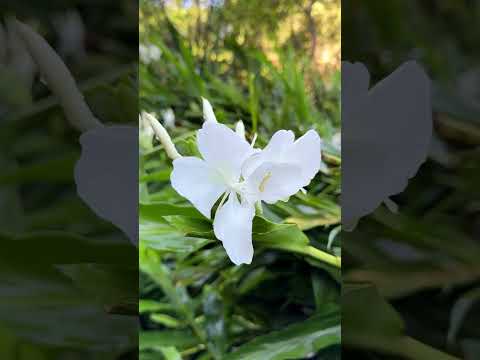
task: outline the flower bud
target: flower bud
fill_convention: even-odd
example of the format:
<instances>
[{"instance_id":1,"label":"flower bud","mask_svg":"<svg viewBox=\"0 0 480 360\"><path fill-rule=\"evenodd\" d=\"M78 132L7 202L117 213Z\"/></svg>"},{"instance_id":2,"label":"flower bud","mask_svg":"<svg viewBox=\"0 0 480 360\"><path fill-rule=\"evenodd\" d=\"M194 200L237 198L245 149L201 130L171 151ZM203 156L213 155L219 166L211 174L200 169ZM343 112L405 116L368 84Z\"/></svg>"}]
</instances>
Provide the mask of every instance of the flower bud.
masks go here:
<instances>
[{"instance_id":1,"label":"flower bud","mask_svg":"<svg viewBox=\"0 0 480 360\"><path fill-rule=\"evenodd\" d=\"M181 157L176 148L169 134L156 118L152 115L146 112L142 112L142 117L147 120L150 124L157 138L163 146L167 155L170 159L174 160Z\"/></svg>"},{"instance_id":2,"label":"flower bud","mask_svg":"<svg viewBox=\"0 0 480 360\"><path fill-rule=\"evenodd\" d=\"M235 130L238 135L243 139L245 139L245 128L244 124L242 120L239 120L236 124Z\"/></svg>"},{"instance_id":3,"label":"flower bud","mask_svg":"<svg viewBox=\"0 0 480 360\"><path fill-rule=\"evenodd\" d=\"M81 131L85 131L102 125L93 115L90 109L86 103L82 94L79 90L72 75L62 60L57 54L43 38L28 26L12 18L12 24L19 36L24 42L27 49L33 59L39 68L40 72L47 82L51 90L58 98L68 120L74 127Z\"/></svg>"},{"instance_id":4,"label":"flower bud","mask_svg":"<svg viewBox=\"0 0 480 360\"><path fill-rule=\"evenodd\" d=\"M215 115L212 107L209 101L206 99L202 97L203 113L204 121L207 122L207 121L218 122Z\"/></svg>"}]
</instances>

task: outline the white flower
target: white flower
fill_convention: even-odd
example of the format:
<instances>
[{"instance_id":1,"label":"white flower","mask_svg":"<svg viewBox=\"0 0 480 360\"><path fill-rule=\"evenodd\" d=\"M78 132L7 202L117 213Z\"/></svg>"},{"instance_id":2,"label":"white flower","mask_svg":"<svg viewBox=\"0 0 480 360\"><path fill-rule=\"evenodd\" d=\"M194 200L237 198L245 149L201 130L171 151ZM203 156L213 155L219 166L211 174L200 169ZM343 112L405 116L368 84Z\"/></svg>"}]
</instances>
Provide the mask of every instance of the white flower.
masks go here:
<instances>
[{"instance_id":1,"label":"white flower","mask_svg":"<svg viewBox=\"0 0 480 360\"><path fill-rule=\"evenodd\" d=\"M205 98L203 102L205 122L197 135L197 145L202 158L194 157L182 157L174 160L171 181L173 188L192 203L204 216L211 218L211 211L215 203L221 198L213 223L215 235L222 243L230 259L237 265L244 263L250 264L253 257L252 232L252 223L255 212L255 203L262 201L272 204L280 200L287 199L309 183L321 167L321 141L317 133L311 130L295 142L293 132L282 130L278 131L263 151L255 149L242 137L226 126L217 122L210 104Z\"/></svg>"},{"instance_id":2,"label":"white flower","mask_svg":"<svg viewBox=\"0 0 480 360\"><path fill-rule=\"evenodd\" d=\"M302 188L308 185L315 175L320 170L325 166L321 159L321 140L316 131L311 130L295 141L295 137L293 132L288 130L279 130L272 137L269 143L263 151L255 154L248 159L243 166L242 174L246 178L250 178L249 184L255 184L253 179L260 181L264 179L262 176L272 176L268 183L277 180L272 171L281 172L283 170L284 174L277 173L280 178L277 187L273 187L268 191L257 191L259 199L269 203L273 203L279 200L285 200ZM255 186L250 190L249 195L255 190ZM283 198L278 196L281 192L284 196ZM288 187L297 191L291 192ZM257 190L260 190L260 182Z\"/></svg>"},{"instance_id":3,"label":"white flower","mask_svg":"<svg viewBox=\"0 0 480 360\"><path fill-rule=\"evenodd\" d=\"M151 45L149 46L150 58L154 61L155 61L159 60L162 54L162 52L159 47L158 47L155 45Z\"/></svg>"},{"instance_id":4,"label":"white flower","mask_svg":"<svg viewBox=\"0 0 480 360\"><path fill-rule=\"evenodd\" d=\"M167 109L162 111L161 113L163 121L164 126L167 128L174 128L175 126L175 115L174 111L170 108Z\"/></svg>"},{"instance_id":5,"label":"white flower","mask_svg":"<svg viewBox=\"0 0 480 360\"><path fill-rule=\"evenodd\" d=\"M104 126L99 120L95 118L80 92L72 75L60 57L43 38L28 26L12 19L12 25L23 44L31 55L42 75L46 80L51 90L58 98L67 118L72 126L83 132L80 138L82 150L80 158L75 165L74 176L78 195L98 216L111 222L124 232L133 244L138 244L138 193L130 191L138 187L138 154L130 150L138 145L138 128L131 126Z\"/></svg>"},{"instance_id":6,"label":"white flower","mask_svg":"<svg viewBox=\"0 0 480 360\"><path fill-rule=\"evenodd\" d=\"M161 143L167 155L170 159L174 160L181 157L176 148L170 136L166 130L155 117L154 115L143 111L141 115L142 118L149 123L156 137Z\"/></svg>"},{"instance_id":7,"label":"white flower","mask_svg":"<svg viewBox=\"0 0 480 360\"><path fill-rule=\"evenodd\" d=\"M152 44L148 45L140 44L139 47L139 56L141 61L146 64L150 64L152 62L159 60L162 54L162 53L161 49L157 47L158 46Z\"/></svg>"}]
</instances>

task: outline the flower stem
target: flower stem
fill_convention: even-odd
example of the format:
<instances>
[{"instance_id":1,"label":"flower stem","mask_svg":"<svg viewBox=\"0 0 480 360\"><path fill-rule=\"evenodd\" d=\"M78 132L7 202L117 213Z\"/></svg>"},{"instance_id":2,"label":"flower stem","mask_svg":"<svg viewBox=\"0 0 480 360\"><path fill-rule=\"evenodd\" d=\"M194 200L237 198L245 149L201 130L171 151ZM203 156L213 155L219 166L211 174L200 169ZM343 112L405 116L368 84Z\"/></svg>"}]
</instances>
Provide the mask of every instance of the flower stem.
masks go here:
<instances>
[{"instance_id":1,"label":"flower stem","mask_svg":"<svg viewBox=\"0 0 480 360\"><path fill-rule=\"evenodd\" d=\"M270 247L282 250L285 250L309 256L315 259L340 269L341 267L341 257L330 254L314 247L309 245L287 244L275 244L271 243Z\"/></svg>"},{"instance_id":2,"label":"flower stem","mask_svg":"<svg viewBox=\"0 0 480 360\"><path fill-rule=\"evenodd\" d=\"M306 248L305 246L303 253L323 262L325 262L335 267L340 268L341 268L341 257L335 256L320 250L312 246L307 246Z\"/></svg>"},{"instance_id":3,"label":"flower stem","mask_svg":"<svg viewBox=\"0 0 480 360\"><path fill-rule=\"evenodd\" d=\"M261 201L259 201L255 203L256 214L259 215L263 215L263 209Z\"/></svg>"}]
</instances>

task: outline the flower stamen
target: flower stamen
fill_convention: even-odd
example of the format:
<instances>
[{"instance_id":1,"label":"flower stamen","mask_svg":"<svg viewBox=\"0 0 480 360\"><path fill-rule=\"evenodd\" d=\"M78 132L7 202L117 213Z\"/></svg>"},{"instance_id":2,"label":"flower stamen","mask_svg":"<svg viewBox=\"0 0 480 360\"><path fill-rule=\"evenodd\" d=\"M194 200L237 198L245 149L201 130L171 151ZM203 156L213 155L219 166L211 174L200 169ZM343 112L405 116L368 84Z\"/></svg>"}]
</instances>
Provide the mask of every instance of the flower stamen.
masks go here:
<instances>
[{"instance_id":1,"label":"flower stamen","mask_svg":"<svg viewBox=\"0 0 480 360\"><path fill-rule=\"evenodd\" d=\"M255 133L252 140L251 145L252 149L253 148L257 139L257 133Z\"/></svg>"},{"instance_id":2,"label":"flower stamen","mask_svg":"<svg viewBox=\"0 0 480 360\"><path fill-rule=\"evenodd\" d=\"M262 180L259 186L259 191L264 193L266 184L270 178L271 178L272 174L271 172L268 172Z\"/></svg>"}]
</instances>

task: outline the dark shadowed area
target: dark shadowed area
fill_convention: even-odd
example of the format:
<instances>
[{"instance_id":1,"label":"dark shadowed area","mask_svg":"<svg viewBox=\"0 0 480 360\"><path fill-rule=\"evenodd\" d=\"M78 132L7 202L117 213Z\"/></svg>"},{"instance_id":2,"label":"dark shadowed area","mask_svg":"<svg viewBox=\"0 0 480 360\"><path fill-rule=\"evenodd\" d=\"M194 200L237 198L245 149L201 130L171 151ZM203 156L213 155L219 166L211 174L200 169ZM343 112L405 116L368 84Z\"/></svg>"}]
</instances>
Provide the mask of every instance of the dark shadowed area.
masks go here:
<instances>
[{"instance_id":1,"label":"dark shadowed area","mask_svg":"<svg viewBox=\"0 0 480 360\"><path fill-rule=\"evenodd\" d=\"M343 298L343 317L342 340L345 346L344 357L358 359L478 359L480 355L480 226L480 69L480 33L474 30L480 19L480 1L355 1L342 3L342 60L364 63L370 74L372 87L407 61L414 60L422 66L431 80L433 129L426 162L422 164L416 176L410 180L404 192L391 198L398 206L398 214L392 213L383 204L371 215L361 219L354 232L343 234L345 292ZM391 141L392 146L400 144L397 155L406 156L412 152L411 142L418 138L417 126L411 126L411 133L397 132L401 138ZM383 165L395 172L398 164L391 162ZM418 92L418 88L413 81L410 93ZM406 95L398 101L405 106ZM387 117L383 120L387 124L393 117ZM372 183L380 179L371 177Z\"/></svg>"},{"instance_id":2,"label":"dark shadowed area","mask_svg":"<svg viewBox=\"0 0 480 360\"><path fill-rule=\"evenodd\" d=\"M108 221L101 218L78 195L73 171L81 154L80 133L67 119L61 98L68 98L68 94L54 94L48 80L62 72L49 63L41 69L38 62L50 52L42 50L34 54L19 31L15 18L28 26L45 39L68 67L93 114L101 123L123 125L131 123L135 126L138 114L137 69L138 47L138 5L136 1L2 1L0 8L0 358L8 360L79 359L138 359L138 251L121 230ZM137 142L130 145L132 155L138 152ZM136 186L129 186L131 194L136 195Z\"/></svg>"}]
</instances>

